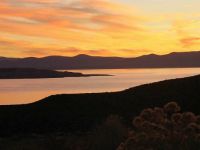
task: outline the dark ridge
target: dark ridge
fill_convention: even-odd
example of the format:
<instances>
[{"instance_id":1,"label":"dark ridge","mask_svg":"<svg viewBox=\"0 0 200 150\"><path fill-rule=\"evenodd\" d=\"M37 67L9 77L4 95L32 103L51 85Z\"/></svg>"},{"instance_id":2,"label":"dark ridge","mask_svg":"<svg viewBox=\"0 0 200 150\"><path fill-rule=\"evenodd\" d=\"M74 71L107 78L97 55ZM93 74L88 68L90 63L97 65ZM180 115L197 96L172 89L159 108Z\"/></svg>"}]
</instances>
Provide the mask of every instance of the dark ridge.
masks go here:
<instances>
[{"instance_id":1,"label":"dark ridge","mask_svg":"<svg viewBox=\"0 0 200 150\"><path fill-rule=\"evenodd\" d=\"M83 58L94 57L89 55L84 54L80 54L73 57L79 58Z\"/></svg>"},{"instance_id":2,"label":"dark ridge","mask_svg":"<svg viewBox=\"0 0 200 150\"><path fill-rule=\"evenodd\" d=\"M26 79L43 78L56 78L73 77L80 77L97 76L106 76L108 75L89 74L85 74L72 72L64 71L63 72L59 71L47 70L42 69L28 68L0 68L0 79Z\"/></svg>"},{"instance_id":3,"label":"dark ridge","mask_svg":"<svg viewBox=\"0 0 200 150\"><path fill-rule=\"evenodd\" d=\"M150 84L148 84L125 90L120 92L108 93L79 94L59 95L53 95L34 103L25 105L0 106L0 135L3 136L21 134L40 133L38 134L61 132L70 133L85 132L94 127L111 114L122 116L125 123L129 125L129 121L142 110L149 107L162 106L171 101L175 101L180 104L183 111L191 111L197 114L200 114L200 75L196 76L178 79L168 80Z\"/></svg>"},{"instance_id":4,"label":"dark ridge","mask_svg":"<svg viewBox=\"0 0 200 150\"><path fill-rule=\"evenodd\" d=\"M45 69L55 70L76 69L109 69L132 68L171 68L196 67L200 67L200 51L197 51L193 52L175 52L165 55L157 55L153 54L132 58L110 57L91 56L83 54L78 55L73 57L57 56L50 56L39 58L30 57L26 58L0 58L0 68L29 68L33 66L36 68Z\"/></svg>"}]
</instances>

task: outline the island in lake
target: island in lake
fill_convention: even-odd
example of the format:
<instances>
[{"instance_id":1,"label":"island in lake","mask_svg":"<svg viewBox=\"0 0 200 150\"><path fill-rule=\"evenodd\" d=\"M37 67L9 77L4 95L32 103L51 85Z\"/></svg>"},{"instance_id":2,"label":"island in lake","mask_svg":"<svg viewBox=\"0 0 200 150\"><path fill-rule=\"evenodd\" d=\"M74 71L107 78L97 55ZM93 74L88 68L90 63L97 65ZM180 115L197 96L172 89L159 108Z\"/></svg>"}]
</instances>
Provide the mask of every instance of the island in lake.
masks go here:
<instances>
[{"instance_id":1,"label":"island in lake","mask_svg":"<svg viewBox=\"0 0 200 150\"><path fill-rule=\"evenodd\" d=\"M75 72L61 71L47 70L43 69L27 68L0 68L0 79L28 79L45 78L56 78L73 77L82 77L99 76L109 76L111 75L101 74L84 74Z\"/></svg>"}]
</instances>

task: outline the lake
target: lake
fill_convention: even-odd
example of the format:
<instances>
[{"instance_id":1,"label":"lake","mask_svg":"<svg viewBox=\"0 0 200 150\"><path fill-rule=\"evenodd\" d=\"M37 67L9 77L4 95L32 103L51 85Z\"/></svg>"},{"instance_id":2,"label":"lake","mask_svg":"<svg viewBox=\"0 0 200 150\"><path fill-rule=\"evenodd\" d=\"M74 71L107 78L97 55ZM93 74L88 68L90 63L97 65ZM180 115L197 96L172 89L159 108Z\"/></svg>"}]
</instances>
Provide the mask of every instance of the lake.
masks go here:
<instances>
[{"instance_id":1,"label":"lake","mask_svg":"<svg viewBox=\"0 0 200 150\"><path fill-rule=\"evenodd\" d=\"M53 94L76 93L84 93L103 92L107 92L118 91L144 84L162 80L177 78L195 75L200 74L200 68L167 68L165 69L110 69L88 70L69 70L75 72L81 72L87 74L109 74L115 76L81 77L58 78L48 79L16 79L8 80L6 79L0 80L0 105L15 104L19 104L30 103L41 99Z\"/></svg>"}]
</instances>

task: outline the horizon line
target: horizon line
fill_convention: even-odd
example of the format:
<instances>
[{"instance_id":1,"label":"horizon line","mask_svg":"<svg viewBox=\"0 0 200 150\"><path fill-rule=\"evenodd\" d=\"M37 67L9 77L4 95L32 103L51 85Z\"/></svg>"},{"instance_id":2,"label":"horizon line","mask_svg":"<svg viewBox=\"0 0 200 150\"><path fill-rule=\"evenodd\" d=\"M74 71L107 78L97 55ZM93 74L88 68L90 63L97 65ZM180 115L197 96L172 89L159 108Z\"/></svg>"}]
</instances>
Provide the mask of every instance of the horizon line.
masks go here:
<instances>
[{"instance_id":1,"label":"horizon line","mask_svg":"<svg viewBox=\"0 0 200 150\"><path fill-rule=\"evenodd\" d=\"M175 53L196 53L200 52L200 50L194 50L192 51L185 51L179 52L181 51L175 51L164 54L149 53L147 54L130 57L126 57L122 56L124 57L116 56L105 56L97 55L93 55L82 53L71 56L67 55L69 56L65 55L50 55L39 57L34 56L20 57L14 57L0 56L0 58L10 58L17 59L32 58L40 58L55 57L72 57L70 58L81 56L97 57L112 58L137 58L139 57L152 55L161 56L169 55Z\"/></svg>"}]
</instances>

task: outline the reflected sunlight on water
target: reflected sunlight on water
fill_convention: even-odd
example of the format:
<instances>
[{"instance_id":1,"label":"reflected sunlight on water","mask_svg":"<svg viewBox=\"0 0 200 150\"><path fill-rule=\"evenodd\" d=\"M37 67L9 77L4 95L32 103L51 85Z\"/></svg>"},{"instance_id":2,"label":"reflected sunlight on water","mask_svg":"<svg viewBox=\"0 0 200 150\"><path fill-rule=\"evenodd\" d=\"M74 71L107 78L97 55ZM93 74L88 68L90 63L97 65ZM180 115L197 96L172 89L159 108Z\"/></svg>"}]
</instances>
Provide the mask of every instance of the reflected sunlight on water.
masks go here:
<instances>
[{"instance_id":1,"label":"reflected sunlight on water","mask_svg":"<svg viewBox=\"0 0 200 150\"><path fill-rule=\"evenodd\" d=\"M153 82L168 79L184 77L194 75L200 74L200 68L169 68L165 69L110 69L88 70L71 70L74 72L81 72L87 74L110 74L115 76L90 77L65 78L49 79L38 79L4 80L0 80L0 104L14 104L29 103L41 99L45 97L53 94L70 93L80 93L103 92L107 92L123 90L132 87L139 85Z\"/></svg>"}]
</instances>

